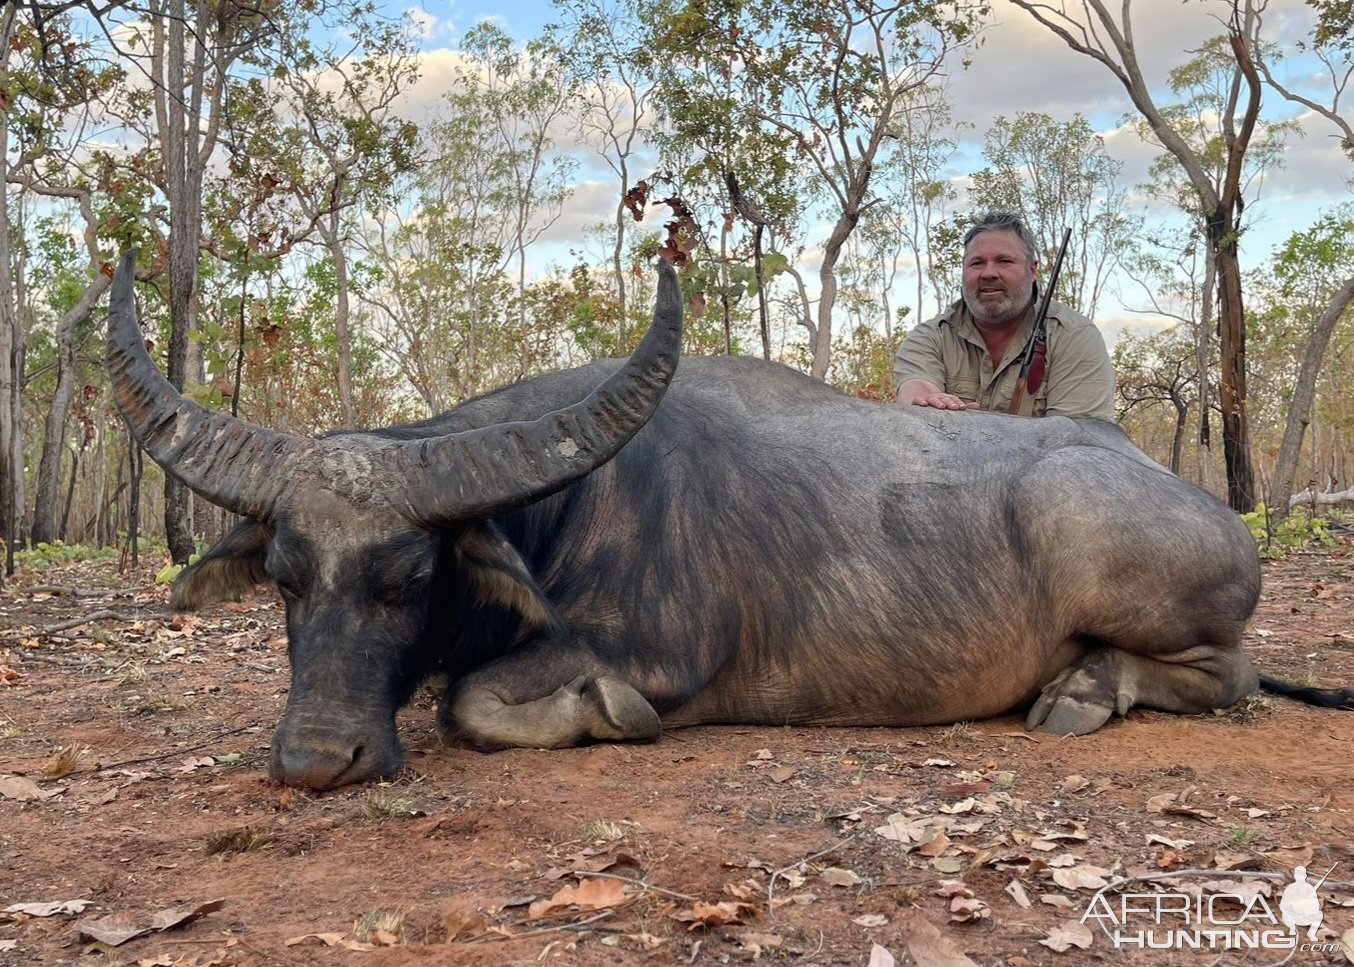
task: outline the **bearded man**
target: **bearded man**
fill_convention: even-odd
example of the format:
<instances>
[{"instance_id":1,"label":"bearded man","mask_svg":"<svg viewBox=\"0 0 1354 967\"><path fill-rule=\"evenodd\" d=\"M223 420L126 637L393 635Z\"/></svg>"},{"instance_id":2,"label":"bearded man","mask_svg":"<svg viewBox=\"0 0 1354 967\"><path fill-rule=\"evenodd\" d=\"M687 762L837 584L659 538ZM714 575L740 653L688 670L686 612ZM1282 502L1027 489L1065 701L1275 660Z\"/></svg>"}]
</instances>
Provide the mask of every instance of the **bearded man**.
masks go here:
<instances>
[{"instance_id":1,"label":"bearded man","mask_svg":"<svg viewBox=\"0 0 1354 967\"><path fill-rule=\"evenodd\" d=\"M1022 358L1035 330L1037 260L1032 235L1016 215L996 211L979 219L965 235L962 296L945 314L916 326L905 338L893 363L899 403L951 410L981 409L1008 412L1017 384ZM1100 331L1086 316L1055 300L1050 300L1046 324L1045 371L1036 392L1023 396L1017 412L1027 416L1060 415L1114 420L1114 371Z\"/></svg>"}]
</instances>

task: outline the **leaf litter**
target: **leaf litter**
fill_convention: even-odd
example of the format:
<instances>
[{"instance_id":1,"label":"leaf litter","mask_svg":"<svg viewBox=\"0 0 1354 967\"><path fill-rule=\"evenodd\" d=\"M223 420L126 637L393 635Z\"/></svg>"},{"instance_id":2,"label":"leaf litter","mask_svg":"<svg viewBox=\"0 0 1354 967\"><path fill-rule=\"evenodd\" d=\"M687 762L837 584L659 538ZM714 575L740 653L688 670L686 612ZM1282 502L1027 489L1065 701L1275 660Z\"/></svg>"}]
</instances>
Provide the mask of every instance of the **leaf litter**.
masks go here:
<instances>
[{"instance_id":1,"label":"leaf litter","mask_svg":"<svg viewBox=\"0 0 1354 967\"><path fill-rule=\"evenodd\" d=\"M1347 806L1316 769L1350 744L1343 720L1276 702L1241 728L1226 716L1189 718L1136 711L1095 735L1072 741L1022 733L1015 719L979 724L947 738L947 730L683 729L654 746L607 746L543 753L526 750L483 756L429 744L421 708L402 729L433 831L415 836L389 822L368 823L361 833L381 850L365 858L345 819L356 814L358 790L315 795L261 786L268 734L285 697L286 664L277 603L255 596L242 610L223 608L181 636L152 619L96 649L86 626L38 639L38 650L116 666L158 655L195 697L188 708L146 704L152 725L108 748L93 726L104 719L95 694L93 719L78 706L39 710L30 724L35 739L0 777L0 806L18 844L16 868L27 882L61 882L88 857L109 855L72 835L59 881L35 860L67 844L50 834L63 809L84 810L84 826L138 844L145 815L173 815L185 828L157 851L122 849L143 885L126 882L123 899L156 910L155 898L189 895L200 882L228 887L234 923L273 959L323 963L326 949L362 950L341 919L325 930L302 919L270 927L268 902L363 909L373 889L398 896L414 937L432 943L493 944L490 962L568 956L583 962L604 943L629 963L734 960L864 963L876 957L923 963L1021 962L1021 943L1041 943L1050 963L1078 963L1102 949L1074 927L1097 881L1149 876L1162 889L1180 888L1163 878L1185 865L1225 871L1331 865L1354 831L1341 817ZM65 682L49 695L79 695L88 671L31 661L9 641L0 642L0 662L30 689ZM1272 671L1283 639L1296 645L1293 672L1302 673L1315 647L1276 597L1264 622L1277 631L1262 657ZM279 848L206 856L200 847L210 832L248 827L274 834ZM578 815L596 816L602 802L624 838L595 853L577 839ZM15 911L0 940L21 939L28 960L58 962ZM600 907L585 901L588 873L618 872L619 902ZM80 748L82 761L59 782L39 778L51 749ZM1353 580L1322 575L1321 585L1337 591L1309 607L1348 609ZM53 598L30 623L36 628L70 618L70 599ZM1352 928L1352 910L1330 899L1325 909L1335 937ZM114 759L153 762L126 776L100 765ZM446 959L409 945L400 954L412 964ZM1348 663L1316 670L1320 680L1338 684ZM159 812L177 797L196 799L201 808ZM265 871L244 890L227 886L252 869ZM943 878L965 885L948 897L933 893ZM1256 880L1245 889L1274 890L1275 880ZM443 898L454 882L461 913ZM1301 617L1318 634L1318 611ZM146 594L144 607L163 608L162 599ZM838 887L829 868L852 874ZM305 876L276 876L282 863ZM252 722L252 732L216 739Z\"/></svg>"}]
</instances>

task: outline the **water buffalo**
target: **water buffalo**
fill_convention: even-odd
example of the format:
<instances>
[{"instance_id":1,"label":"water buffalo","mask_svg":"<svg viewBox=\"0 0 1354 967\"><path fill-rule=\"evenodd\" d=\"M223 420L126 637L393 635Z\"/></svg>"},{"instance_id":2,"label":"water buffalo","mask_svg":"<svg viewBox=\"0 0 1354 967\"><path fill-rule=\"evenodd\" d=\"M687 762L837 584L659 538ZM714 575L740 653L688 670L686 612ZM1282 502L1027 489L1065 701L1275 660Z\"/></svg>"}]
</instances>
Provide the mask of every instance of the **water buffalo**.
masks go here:
<instances>
[{"instance_id":1,"label":"water buffalo","mask_svg":"<svg viewBox=\"0 0 1354 967\"><path fill-rule=\"evenodd\" d=\"M654 323L634 356L525 380L417 424L312 439L268 430L201 408L174 391L147 358L135 318L131 255L120 264L112 294L108 356L118 405L147 453L200 495L247 518L177 580L175 606L194 607L260 581L274 581L285 603L293 686L272 743L270 774L284 782L323 789L392 773L402 762L394 714L430 673L450 681L437 716L440 731L482 748L566 746L587 740L656 739L663 727L717 723L907 726L979 719L1029 705L1027 726L1057 733L1088 733L1134 705L1185 713L1233 704L1258 684L1240 641L1261 589L1256 546L1235 513L1148 459L1110 422L930 411L853 399L785 367L747 358L689 358L677 370L682 299L673 269L661 265Z\"/></svg>"}]
</instances>

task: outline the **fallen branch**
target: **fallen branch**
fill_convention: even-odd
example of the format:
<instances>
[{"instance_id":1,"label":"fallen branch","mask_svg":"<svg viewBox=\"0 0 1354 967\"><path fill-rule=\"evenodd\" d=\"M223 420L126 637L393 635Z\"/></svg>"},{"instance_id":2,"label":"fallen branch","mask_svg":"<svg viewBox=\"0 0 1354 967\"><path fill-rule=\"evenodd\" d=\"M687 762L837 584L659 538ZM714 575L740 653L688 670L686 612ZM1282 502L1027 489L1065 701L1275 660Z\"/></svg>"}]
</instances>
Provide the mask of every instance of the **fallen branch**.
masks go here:
<instances>
[{"instance_id":1,"label":"fallen branch","mask_svg":"<svg viewBox=\"0 0 1354 967\"><path fill-rule=\"evenodd\" d=\"M226 731L200 743L166 752L98 766L96 771L103 771L156 761L199 750L212 745L227 737L247 731L258 728L257 722Z\"/></svg>"},{"instance_id":2,"label":"fallen branch","mask_svg":"<svg viewBox=\"0 0 1354 967\"><path fill-rule=\"evenodd\" d=\"M1310 488L1290 496L1289 504L1290 508L1305 504L1318 505L1333 505L1348 502L1354 502L1354 488L1338 492L1319 493Z\"/></svg>"},{"instance_id":3,"label":"fallen branch","mask_svg":"<svg viewBox=\"0 0 1354 967\"><path fill-rule=\"evenodd\" d=\"M771 919L775 920L774 899L774 891L776 878L794 869L832 852L861 836L865 831L863 827L855 832L824 849L804 857L771 873L767 887L768 903L768 913Z\"/></svg>"},{"instance_id":4,"label":"fallen branch","mask_svg":"<svg viewBox=\"0 0 1354 967\"><path fill-rule=\"evenodd\" d=\"M555 926L538 928L518 933L501 933L494 930L469 939L463 942L470 944L490 940L517 939L551 933L582 930L596 922L614 915L614 910L606 909L584 920Z\"/></svg>"},{"instance_id":5,"label":"fallen branch","mask_svg":"<svg viewBox=\"0 0 1354 967\"><path fill-rule=\"evenodd\" d=\"M165 620L171 617L167 612L138 612L130 614L106 609L102 609L81 617L38 628L32 632L36 635L46 635L53 634L93 622L111 619L125 621L152 620Z\"/></svg>"}]
</instances>

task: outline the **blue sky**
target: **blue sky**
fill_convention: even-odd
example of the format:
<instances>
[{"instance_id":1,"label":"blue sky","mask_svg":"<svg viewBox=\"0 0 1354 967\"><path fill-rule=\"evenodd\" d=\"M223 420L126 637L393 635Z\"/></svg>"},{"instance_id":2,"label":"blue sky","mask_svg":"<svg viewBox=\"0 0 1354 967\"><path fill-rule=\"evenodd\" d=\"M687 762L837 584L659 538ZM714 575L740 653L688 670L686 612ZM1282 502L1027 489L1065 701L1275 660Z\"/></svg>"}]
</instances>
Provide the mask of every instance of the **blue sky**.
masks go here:
<instances>
[{"instance_id":1,"label":"blue sky","mask_svg":"<svg viewBox=\"0 0 1354 967\"><path fill-rule=\"evenodd\" d=\"M1157 148L1143 143L1122 118L1134 111L1121 86L1102 65L1067 49L1060 40L1004 0L993 0L992 24L970 68L951 70L949 87L954 116L977 126L969 158L977 159L977 142L993 117L1040 110L1063 122L1080 113L1104 136L1108 152L1125 165L1121 183L1126 188L1144 180ZM1340 151L1328 122L1303 113L1266 91L1266 110L1277 116L1296 117L1306 136L1293 139L1285 155L1285 167L1267 176L1260 198L1246 209L1250 228L1243 248L1243 266L1260 265L1288 235L1311 224L1320 211L1353 198L1347 181L1354 168ZM412 4L389 3L390 12L410 11L425 25L427 59L419 99L430 105L446 84L445 73L463 31L488 17L519 42L537 36L554 14L545 0L491 4L473 0L420 0ZM1164 79L1169 69L1188 59L1190 50L1222 30L1215 18L1220 8L1217 0L1140 0L1133 8L1138 51L1147 77ZM582 242L584 225L605 218L615 200L614 181L584 166L567 213L550 232L555 244L548 249L562 256ZM1320 90L1315 63L1297 56L1293 43L1307 35L1310 14L1302 0L1270 0L1265 29L1294 55L1278 68L1286 82ZM1121 301L1112 296L1103 303L1097 320L1108 333L1133 321L1127 292ZM1170 102L1169 92L1161 92L1158 103Z\"/></svg>"}]
</instances>

